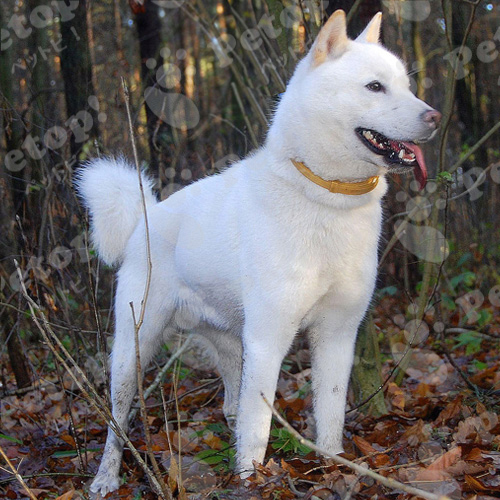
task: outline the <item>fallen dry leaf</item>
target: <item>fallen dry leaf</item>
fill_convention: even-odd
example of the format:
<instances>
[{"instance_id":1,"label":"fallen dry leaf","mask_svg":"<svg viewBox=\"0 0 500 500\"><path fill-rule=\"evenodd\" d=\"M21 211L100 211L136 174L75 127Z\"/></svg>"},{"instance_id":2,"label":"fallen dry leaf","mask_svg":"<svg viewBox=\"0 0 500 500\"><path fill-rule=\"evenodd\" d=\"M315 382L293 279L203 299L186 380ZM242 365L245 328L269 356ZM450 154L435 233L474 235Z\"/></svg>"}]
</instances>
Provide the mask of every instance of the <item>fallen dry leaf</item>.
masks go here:
<instances>
[{"instance_id":1,"label":"fallen dry leaf","mask_svg":"<svg viewBox=\"0 0 500 500\"><path fill-rule=\"evenodd\" d=\"M73 498L75 491L76 490L72 489L62 495L58 496L55 500L70 500Z\"/></svg>"}]
</instances>

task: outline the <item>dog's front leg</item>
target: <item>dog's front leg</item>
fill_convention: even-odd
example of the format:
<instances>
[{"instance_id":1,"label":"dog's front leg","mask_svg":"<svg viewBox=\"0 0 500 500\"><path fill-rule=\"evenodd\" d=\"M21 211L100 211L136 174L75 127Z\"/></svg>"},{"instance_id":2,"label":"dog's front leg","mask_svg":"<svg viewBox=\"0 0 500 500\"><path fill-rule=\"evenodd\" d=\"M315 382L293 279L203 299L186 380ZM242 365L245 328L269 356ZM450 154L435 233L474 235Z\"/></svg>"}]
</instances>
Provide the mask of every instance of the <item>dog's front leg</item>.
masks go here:
<instances>
[{"instance_id":1,"label":"dog's front leg","mask_svg":"<svg viewBox=\"0 0 500 500\"><path fill-rule=\"evenodd\" d=\"M348 385L353 362L356 334L359 322L356 318L348 318L340 313L336 316L325 317L321 324L312 328L309 333L312 352L312 379L313 385L315 417L317 429L317 445L330 454L337 454L343 452L343 446L342 442L346 401Z\"/></svg>"},{"instance_id":2,"label":"dog's front leg","mask_svg":"<svg viewBox=\"0 0 500 500\"><path fill-rule=\"evenodd\" d=\"M254 471L253 461L261 463L264 458L269 436L272 412L262 397L263 394L269 403L273 403L279 374L282 361L292 344L297 328L293 321L283 321L281 315L275 311L263 311L260 317L255 317L255 311L246 314L246 319L243 337L243 370L237 420L237 445L238 471L242 477L246 477Z\"/></svg>"}]
</instances>

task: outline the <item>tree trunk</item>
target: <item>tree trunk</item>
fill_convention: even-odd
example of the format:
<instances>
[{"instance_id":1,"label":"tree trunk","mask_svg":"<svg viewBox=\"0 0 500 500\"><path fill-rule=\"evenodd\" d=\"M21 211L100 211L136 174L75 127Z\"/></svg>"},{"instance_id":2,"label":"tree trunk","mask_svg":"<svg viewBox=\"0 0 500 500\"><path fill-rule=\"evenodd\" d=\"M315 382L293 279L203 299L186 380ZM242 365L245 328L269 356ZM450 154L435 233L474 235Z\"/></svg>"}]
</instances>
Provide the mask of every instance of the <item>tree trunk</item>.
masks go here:
<instances>
[{"instance_id":1,"label":"tree trunk","mask_svg":"<svg viewBox=\"0 0 500 500\"><path fill-rule=\"evenodd\" d=\"M48 91L50 87L50 70L46 59L42 57L38 57L35 64L30 68L31 78L31 99L33 99L31 107L31 119L32 129L36 129L34 134L42 137L45 130L46 113L48 105ZM38 47L46 48L49 44L49 39L47 31L44 27L33 30L28 40L30 54L37 54ZM29 0L27 3L27 17L37 7L45 4L44 0Z\"/></svg>"},{"instance_id":2,"label":"tree trunk","mask_svg":"<svg viewBox=\"0 0 500 500\"><path fill-rule=\"evenodd\" d=\"M141 72L143 91L152 87L160 89L155 73L165 64L161 52L161 24L158 4L150 0L145 0L143 4L134 0L129 0L130 5L135 18L140 48ZM150 171L155 177L159 177L160 156L169 161L171 156L167 138L167 127L146 103L145 105L147 124L148 141L150 153Z\"/></svg>"},{"instance_id":3,"label":"tree trunk","mask_svg":"<svg viewBox=\"0 0 500 500\"><path fill-rule=\"evenodd\" d=\"M356 6L356 2L353 0L330 0L325 9L325 14L329 17L334 12L339 9L344 10L348 16L352 8L356 7L356 11L351 13L352 18L350 20L348 24L348 33L351 38L355 38L366 26L376 13L382 10L381 0L365 0Z\"/></svg>"},{"instance_id":4,"label":"tree trunk","mask_svg":"<svg viewBox=\"0 0 500 500\"><path fill-rule=\"evenodd\" d=\"M368 313L365 320L360 328L358 340L356 344L355 359L351 381L355 397L355 402L359 405L371 396L375 394L366 405L361 406L360 410L375 416L383 415L387 413L387 408L385 403L384 394L382 390L376 393L382 383L381 376L381 363L377 335L372 314Z\"/></svg>"},{"instance_id":5,"label":"tree trunk","mask_svg":"<svg viewBox=\"0 0 500 500\"><path fill-rule=\"evenodd\" d=\"M0 171L0 228L1 239L0 246L1 277L8 283L10 276L14 271L13 259L19 256L19 246L16 239L15 222L16 211L15 204L17 199L18 207L22 201L23 190L19 190L17 198L14 194L13 183L22 188L22 172L12 172L7 170L4 163ZM16 120L13 105L13 85L11 69L12 65L12 47L3 50L0 60L0 90L2 97L2 127L5 132L6 150L11 151L20 147L21 141L20 123ZM17 313L11 309L5 308L1 322L10 362L16 381L17 387L22 388L32 384L26 358L15 327ZM0 288L0 299L3 303L8 301L10 292L4 294L4 289L9 289L7 284ZM4 26L6 20L4 6L0 6L0 28Z\"/></svg>"},{"instance_id":6,"label":"tree trunk","mask_svg":"<svg viewBox=\"0 0 500 500\"><path fill-rule=\"evenodd\" d=\"M8 174L3 167L0 171L0 205L0 233L2 237L0 245L0 261L2 265L1 274L7 283L0 291L0 299L3 303L7 303L12 299L8 284L9 278L15 271L14 258L19 259L19 247L16 240L15 221L15 213L13 204L12 187ZM12 370L14 374L18 388L28 387L31 383L31 379L26 357L16 327L17 311L6 307L0 319L0 323L3 328L3 336L5 340ZM4 289L9 290L9 292L4 293ZM1 92L5 89L2 84Z\"/></svg>"},{"instance_id":7,"label":"tree trunk","mask_svg":"<svg viewBox=\"0 0 500 500\"><path fill-rule=\"evenodd\" d=\"M473 56L468 64L469 74L463 78L457 79L456 83L455 100L456 110L460 124L461 136L461 144L470 147L474 145L486 131L483 114L481 112L480 93L477 92L477 84L482 81L480 73L482 64ZM471 6L467 4L456 3L453 10L452 35L453 46L459 47L461 46L470 15ZM475 200L473 205L468 208L475 226L481 231L483 221L488 220L488 197L484 196ZM482 146L474 155L473 160L466 161L462 168L465 171L475 167L485 168L488 163L488 149ZM474 40L470 34L469 40L466 46L474 50L482 39Z\"/></svg>"},{"instance_id":8,"label":"tree trunk","mask_svg":"<svg viewBox=\"0 0 500 500\"><path fill-rule=\"evenodd\" d=\"M70 139L70 150L75 162L78 163L78 156L89 135L94 138L98 137L97 114L96 110L89 106L88 97L96 93L92 81L92 69L88 38L87 13L87 0L81 0L73 11L75 17L60 22L60 27L62 39L62 45L67 48L61 51L61 68L65 89L65 98L68 118L77 117L85 118L84 111L91 114L93 125L87 133L81 133L87 128L87 124L73 122L69 127L74 129ZM68 0L64 0L67 5Z\"/></svg>"}]
</instances>

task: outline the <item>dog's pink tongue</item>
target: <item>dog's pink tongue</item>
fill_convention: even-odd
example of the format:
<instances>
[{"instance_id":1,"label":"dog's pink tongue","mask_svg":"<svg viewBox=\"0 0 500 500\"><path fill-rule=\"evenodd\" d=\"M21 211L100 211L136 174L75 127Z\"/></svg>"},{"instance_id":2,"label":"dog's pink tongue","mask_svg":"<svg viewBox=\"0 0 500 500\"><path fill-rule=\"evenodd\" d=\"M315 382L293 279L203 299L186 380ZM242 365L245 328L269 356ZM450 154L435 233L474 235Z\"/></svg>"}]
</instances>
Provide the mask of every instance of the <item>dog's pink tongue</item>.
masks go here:
<instances>
[{"instance_id":1,"label":"dog's pink tongue","mask_svg":"<svg viewBox=\"0 0 500 500\"><path fill-rule=\"evenodd\" d=\"M417 165L414 170L414 176L419 183L421 191L426 185L428 175L427 174L427 170L423 153L420 147L413 143L403 142L402 144L408 149L415 154Z\"/></svg>"}]
</instances>

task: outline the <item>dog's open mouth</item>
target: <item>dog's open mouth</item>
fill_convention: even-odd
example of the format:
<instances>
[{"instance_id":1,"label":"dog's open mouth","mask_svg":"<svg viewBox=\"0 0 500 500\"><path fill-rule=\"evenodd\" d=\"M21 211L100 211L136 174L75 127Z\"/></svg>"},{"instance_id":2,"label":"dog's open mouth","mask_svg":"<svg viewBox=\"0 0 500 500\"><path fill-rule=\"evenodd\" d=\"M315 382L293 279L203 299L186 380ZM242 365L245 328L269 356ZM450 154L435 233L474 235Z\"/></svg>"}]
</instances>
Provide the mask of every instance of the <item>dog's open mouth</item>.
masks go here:
<instances>
[{"instance_id":1,"label":"dog's open mouth","mask_svg":"<svg viewBox=\"0 0 500 500\"><path fill-rule=\"evenodd\" d=\"M396 173L400 173L406 170L413 168L415 177L419 184L421 190L425 187L427 179L427 171L423 154L419 146L412 142L408 142L389 139L380 133L374 130L357 127L356 132L364 144L373 152L384 157L385 161L390 166L389 171Z\"/></svg>"}]
</instances>

